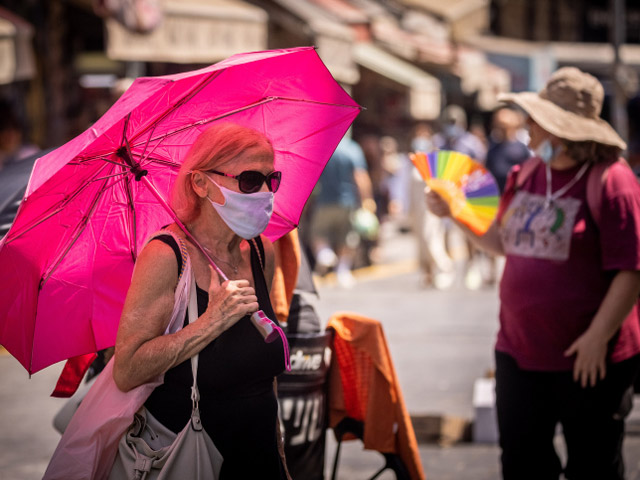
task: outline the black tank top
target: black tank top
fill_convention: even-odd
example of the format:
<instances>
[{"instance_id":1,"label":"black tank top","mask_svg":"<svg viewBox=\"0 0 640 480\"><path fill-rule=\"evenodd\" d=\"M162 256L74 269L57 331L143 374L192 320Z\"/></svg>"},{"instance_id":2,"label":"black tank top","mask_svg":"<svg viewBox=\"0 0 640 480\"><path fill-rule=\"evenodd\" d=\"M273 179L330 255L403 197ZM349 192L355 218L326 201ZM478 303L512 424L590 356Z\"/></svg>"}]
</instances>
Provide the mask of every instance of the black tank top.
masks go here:
<instances>
[{"instance_id":1,"label":"black tank top","mask_svg":"<svg viewBox=\"0 0 640 480\"><path fill-rule=\"evenodd\" d=\"M245 316L202 350L199 355L198 384L200 392L200 410L203 426L224 458L220 479L234 480L258 478L263 479L280 479L285 478L277 447L276 423L278 406L273 387L273 378L284 370L283 344L281 338L268 345L251 322L249 316ZM163 385L156 388L145 404L146 408L162 423L176 433L182 430L189 420L192 408L190 393L192 382L191 363L189 359L166 372ZM260 307L273 321L277 323L270 301L260 259L264 257L263 246L258 236L257 242L261 251L260 257L251 241L251 264L256 293ZM208 292L197 286L198 314L202 316L208 304ZM171 246L177 253L178 266L182 265L179 250L173 237L164 235L158 239ZM188 312L183 324L188 325Z\"/></svg>"}]
</instances>

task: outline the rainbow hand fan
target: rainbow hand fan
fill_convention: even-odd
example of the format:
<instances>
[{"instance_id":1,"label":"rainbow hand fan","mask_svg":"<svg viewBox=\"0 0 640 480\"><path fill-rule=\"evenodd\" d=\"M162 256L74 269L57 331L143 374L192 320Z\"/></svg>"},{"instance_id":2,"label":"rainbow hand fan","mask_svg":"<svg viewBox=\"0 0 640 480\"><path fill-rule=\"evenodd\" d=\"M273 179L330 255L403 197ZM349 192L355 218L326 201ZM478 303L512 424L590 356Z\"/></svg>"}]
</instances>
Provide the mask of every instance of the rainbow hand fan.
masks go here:
<instances>
[{"instance_id":1,"label":"rainbow hand fan","mask_svg":"<svg viewBox=\"0 0 640 480\"><path fill-rule=\"evenodd\" d=\"M412 161L429 187L440 195L449 205L452 216L470 228L475 234L482 235L487 231L497 213L500 193L495 179L487 169L467 155L452 151L435 151L428 154L418 152L410 155Z\"/></svg>"}]
</instances>

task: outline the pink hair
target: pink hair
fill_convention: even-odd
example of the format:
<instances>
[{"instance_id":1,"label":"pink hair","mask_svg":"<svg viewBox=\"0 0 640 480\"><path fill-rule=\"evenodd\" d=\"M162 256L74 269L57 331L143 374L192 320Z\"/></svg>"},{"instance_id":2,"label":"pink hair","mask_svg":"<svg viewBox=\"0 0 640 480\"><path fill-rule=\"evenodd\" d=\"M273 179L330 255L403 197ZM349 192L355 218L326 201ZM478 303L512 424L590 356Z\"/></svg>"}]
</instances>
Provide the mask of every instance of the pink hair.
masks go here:
<instances>
[{"instance_id":1,"label":"pink hair","mask_svg":"<svg viewBox=\"0 0 640 480\"><path fill-rule=\"evenodd\" d=\"M241 154L250 150L255 156L266 156L273 160L274 156L273 146L266 136L254 129L231 123L221 123L211 127L199 135L190 149L180 169L171 194L171 205L180 220L185 223L190 222L200 214L200 199L193 190L191 182L191 172L195 170L206 171L232 161Z\"/></svg>"}]
</instances>

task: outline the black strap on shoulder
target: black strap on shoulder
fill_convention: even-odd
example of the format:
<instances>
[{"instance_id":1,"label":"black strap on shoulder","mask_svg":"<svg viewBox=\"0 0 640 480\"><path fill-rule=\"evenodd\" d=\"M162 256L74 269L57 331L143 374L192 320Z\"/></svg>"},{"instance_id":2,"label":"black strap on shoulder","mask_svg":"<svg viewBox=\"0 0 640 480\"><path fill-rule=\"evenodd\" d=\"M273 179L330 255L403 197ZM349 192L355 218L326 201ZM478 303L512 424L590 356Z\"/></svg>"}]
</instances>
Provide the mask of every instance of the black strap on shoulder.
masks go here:
<instances>
[{"instance_id":1,"label":"black strap on shoulder","mask_svg":"<svg viewBox=\"0 0 640 480\"><path fill-rule=\"evenodd\" d=\"M168 234L162 234L155 237L154 240L159 240L171 247L175 253L178 265L178 275L182 270L183 265L182 258L180 248L173 236Z\"/></svg>"},{"instance_id":2,"label":"black strap on shoulder","mask_svg":"<svg viewBox=\"0 0 640 480\"><path fill-rule=\"evenodd\" d=\"M253 248L258 257L263 272L265 268L264 255L264 246L260 236L258 236L248 241Z\"/></svg>"}]
</instances>

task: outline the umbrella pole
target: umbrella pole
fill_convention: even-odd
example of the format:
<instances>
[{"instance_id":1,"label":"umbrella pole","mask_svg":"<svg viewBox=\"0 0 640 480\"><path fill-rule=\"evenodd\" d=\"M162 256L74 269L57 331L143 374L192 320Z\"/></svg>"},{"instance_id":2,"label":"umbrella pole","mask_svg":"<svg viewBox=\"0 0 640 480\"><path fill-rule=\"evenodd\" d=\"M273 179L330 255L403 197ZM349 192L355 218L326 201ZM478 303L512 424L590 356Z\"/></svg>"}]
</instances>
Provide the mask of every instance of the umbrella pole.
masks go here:
<instances>
[{"instance_id":1,"label":"umbrella pole","mask_svg":"<svg viewBox=\"0 0 640 480\"><path fill-rule=\"evenodd\" d=\"M251 320L256 329L260 332L266 342L271 343L279 336L283 339L285 355L285 364L288 371L290 371L290 365L288 344L285 336L281 329L271 321L261 309L251 315ZM144 174L140 179L149 189L163 207L169 214L176 223L205 256L216 271L226 282L228 278L215 263L193 235L188 230L184 224L179 219L175 213L160 193Z\"/></svg>"},{"instance_id":2,"label":"umbrella pole","mask_svg":"<svg viewBox=\"0 0 640 480\"><path fill-rule=\"evenodd\" d=\"M219 275L227 282L228 278L216 264L197 240L189 231L183 223L179 219L173 210L153 184L148 180L146 176L142 176L141 180L149 189L159 202L185 234L198 248L204 255Z\"/></svg>"}]
</instances>

